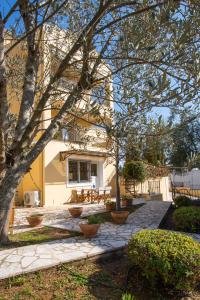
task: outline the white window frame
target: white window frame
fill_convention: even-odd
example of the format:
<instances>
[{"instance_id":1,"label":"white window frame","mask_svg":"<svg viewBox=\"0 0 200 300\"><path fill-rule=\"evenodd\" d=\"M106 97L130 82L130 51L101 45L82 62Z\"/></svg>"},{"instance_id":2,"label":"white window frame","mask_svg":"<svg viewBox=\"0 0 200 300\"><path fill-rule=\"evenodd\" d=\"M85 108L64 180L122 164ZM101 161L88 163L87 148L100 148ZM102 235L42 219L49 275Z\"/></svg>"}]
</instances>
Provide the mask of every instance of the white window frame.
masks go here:
<instances>
[{"instance_id":1,"label":"white window frame","mask_svg":"<svg viewBox=\"0 0 200 300\"><path fill-rule=\"evenodd\" d=\"M80 187L88 186L92 186L91 177L91 164L96 164L97 166L97 178L98 176L98 162L85 159L71 158L66 160L67 164L66 162L67 168L67 187L82 186ZM78 162L78 181L69 181L69 161L74 161ZM86 181L80 181L80 162L87 162L87 165L88 163L90 167L89 172L89 176L90 180Z\"/></svg>"}]
</instances>

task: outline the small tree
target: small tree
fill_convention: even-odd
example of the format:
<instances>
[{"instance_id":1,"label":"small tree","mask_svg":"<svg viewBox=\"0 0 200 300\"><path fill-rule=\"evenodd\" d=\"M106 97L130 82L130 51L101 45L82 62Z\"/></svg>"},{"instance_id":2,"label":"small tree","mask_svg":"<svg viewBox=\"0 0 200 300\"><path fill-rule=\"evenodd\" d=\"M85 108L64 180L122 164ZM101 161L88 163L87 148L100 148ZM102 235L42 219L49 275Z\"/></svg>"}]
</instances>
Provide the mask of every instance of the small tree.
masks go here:
<instances>
[{"instance_id":1,"label":"small tree","mask_svg":"<svg viewBox=\"0 0 200 300\"><path fill-rule=\"evenodd\" d=\"M137 182L143 182L147 177L147 170L145 164L141 161L128 161L130 162L126 162L124 168L123 173L126 180L133 180L134 184L134 195L136 192L135 187Z\"/></svg>"}]
</instances>

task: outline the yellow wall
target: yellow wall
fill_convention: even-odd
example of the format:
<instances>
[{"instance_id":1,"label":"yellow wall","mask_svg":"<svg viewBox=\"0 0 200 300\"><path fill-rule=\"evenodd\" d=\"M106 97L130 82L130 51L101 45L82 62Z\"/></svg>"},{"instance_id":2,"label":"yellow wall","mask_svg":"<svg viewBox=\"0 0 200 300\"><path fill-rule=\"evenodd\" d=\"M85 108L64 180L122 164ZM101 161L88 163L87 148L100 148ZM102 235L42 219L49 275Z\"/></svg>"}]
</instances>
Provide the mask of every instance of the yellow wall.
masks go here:
<instances>
[{"instance_id":1,"label":"yellow wall","mask_svg":"<svg viewBox=\"0 0 200 300\"><path fill-rule=\"evenodd\" d=\"M17 188L18 194L17 198L18 198L17 204L19 205L23 205L23 198L24 192L29 191L39 190L40 194L40 200L43 201L43 163L42 165L43 159L43 154L40 154L39 156L31 166L31 170L26 174L19 185L18 190Z\"/></svg>"}]
</instances>

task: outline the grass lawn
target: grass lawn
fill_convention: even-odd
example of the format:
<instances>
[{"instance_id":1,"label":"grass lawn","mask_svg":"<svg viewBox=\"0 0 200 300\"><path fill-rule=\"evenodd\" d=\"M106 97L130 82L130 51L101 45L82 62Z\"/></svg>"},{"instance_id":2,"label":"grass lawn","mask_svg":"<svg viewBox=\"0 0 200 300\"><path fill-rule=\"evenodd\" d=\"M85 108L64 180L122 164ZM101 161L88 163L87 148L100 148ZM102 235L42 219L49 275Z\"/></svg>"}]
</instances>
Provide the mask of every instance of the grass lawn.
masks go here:
<instances>
[{"instance_id":1,"label":"grass lawn","mask_svg":"<svg viewBox=\"0 0 200 300\"><path fill-rule=\"evenodd\" d=\"M178 295L171 291L167 291L162 288L151 289L149 285L139 274L138 269L132 269L127 281L127 276L130 264L126 256L119 256L113 255L112 258L102 259L94 262L88 260L78 264L76 263L67 264L25 275L23 275L0 281L0 300L85 300L121 300L126 290L134 296L134 300L154 300L181 299L184 295ZM200 294L197 290L192 296L192 300L199 300Z\"/></svg>"},{"instance_id":2,"label":"grass lawn","mask_svg":"<svg viewBox=\"0 0 200 300\"><path fill-rule=\"evenodd\" d=\"M8 245L4 246L0 246L0 250L4 250L10 248L23 246L45 242L51 241L54 240L67 238L76 236L81 234L76 232L72 232L62 229L44 226L45 227L40 228L36 228L36 229L20 233L14 234L9 236L11 243Z\"/></svg>"},{"instance_id":3,"label":"grass lawn","mask_svg":"<svg viewBox=\"0 0 200 300\"><path fill-rule=\"evenodd\" d=\"M111 213L109 212L103 212L95 214L96 218L97 216L99 220L100 218L101 223L108 222L112 222L112 220ZM145 204L136 204L138 205L134 205L126 207L121 208L121 210L128 211L130 212L128 213L131 213L135 211L140 207L144 205ZM87 219L87 217L82 217L83 219Z\"/></svg>"}]
</instances>

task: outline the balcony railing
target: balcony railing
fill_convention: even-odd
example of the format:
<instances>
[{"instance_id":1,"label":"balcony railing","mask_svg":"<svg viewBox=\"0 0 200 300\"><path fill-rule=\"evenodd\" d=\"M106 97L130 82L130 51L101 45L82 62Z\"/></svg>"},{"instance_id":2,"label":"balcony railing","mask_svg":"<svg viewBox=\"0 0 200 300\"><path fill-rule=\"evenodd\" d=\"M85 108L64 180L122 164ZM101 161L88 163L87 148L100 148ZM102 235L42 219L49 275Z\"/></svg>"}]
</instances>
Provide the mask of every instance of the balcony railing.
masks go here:
<instances>
[{"instance_id":1,"label":"balcony railing","mask_svg":"<svg viewBox=\"0 0 200 300\"><path fill-rule=\"evenodd\" d=\"M72 130L68 131L69 130L62 128L64 129L59 130L55 136L54 135L54 139L66 142L68 142L83 143L84 141L83 135L80 131L76 130Z\"/></svg>"}]
</instances>

